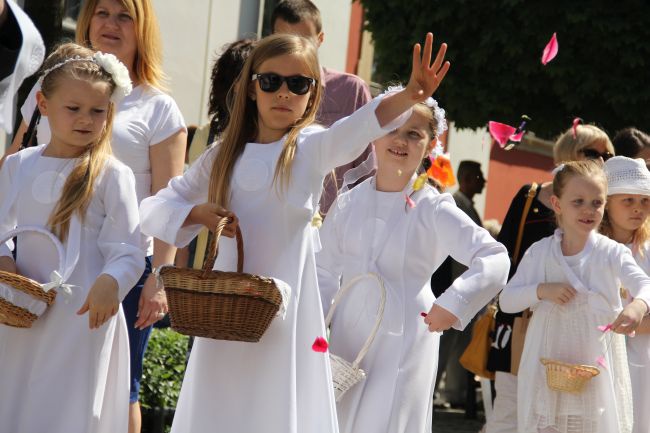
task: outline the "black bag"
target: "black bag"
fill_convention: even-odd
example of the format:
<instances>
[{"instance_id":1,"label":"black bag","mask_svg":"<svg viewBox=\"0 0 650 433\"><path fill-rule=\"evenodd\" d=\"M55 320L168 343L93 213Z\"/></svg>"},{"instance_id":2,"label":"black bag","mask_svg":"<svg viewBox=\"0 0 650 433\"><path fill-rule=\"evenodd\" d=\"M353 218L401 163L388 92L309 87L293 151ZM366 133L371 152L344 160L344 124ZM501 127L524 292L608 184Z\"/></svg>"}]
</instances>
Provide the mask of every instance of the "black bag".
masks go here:
<instances>
[{"instance_id":1,"label":"black bag","mask_svg":"<svg viewBox=\"0 0 650 433\"><path fill-rule=\"evenodd\" d=\"M38 145L37 136L37 126L39 122L41 117L40 110L36 107L32 115L30 122L21 142L20 150L25 149L23 148L33 147Z\"/></svg>"}]
</instances>

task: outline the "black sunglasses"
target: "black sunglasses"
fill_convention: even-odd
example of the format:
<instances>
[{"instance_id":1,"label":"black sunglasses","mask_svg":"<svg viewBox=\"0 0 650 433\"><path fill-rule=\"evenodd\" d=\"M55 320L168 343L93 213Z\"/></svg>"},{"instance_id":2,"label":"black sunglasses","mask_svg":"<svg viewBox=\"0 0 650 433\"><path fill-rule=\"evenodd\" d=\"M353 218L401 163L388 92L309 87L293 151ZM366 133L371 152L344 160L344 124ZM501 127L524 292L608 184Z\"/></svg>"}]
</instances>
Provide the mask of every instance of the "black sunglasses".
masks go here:
<instances>
[{"instance_id":1,"label":"black sunglasses","mask_svg":"<svg viewBox=\"0 0 650 433\"><path fill-rule=\"evenodd\" d=\"M585 149L581 149L580 152L588 159L595 159L602 158L604 162L614 156L613 154L608 151L601 153L594 149L586 148Z\"/></svg>"},{"instance_id":2,"label":"black sunglasses","mask_svg":"<svg viewBox=\"0 0 650 433\"><path fill-rule=\"evenodd\" d=\"M252 79L253 81L257 80L262 91L270 93L276 92L281 87L283 82L286 82L289 91L297 95L304 95L309 91L311 86L315 84L316 79L299 75L290 76L286 77L275 73L260 73L258 74L253 74Z\"/></svg>"}]
</instances>

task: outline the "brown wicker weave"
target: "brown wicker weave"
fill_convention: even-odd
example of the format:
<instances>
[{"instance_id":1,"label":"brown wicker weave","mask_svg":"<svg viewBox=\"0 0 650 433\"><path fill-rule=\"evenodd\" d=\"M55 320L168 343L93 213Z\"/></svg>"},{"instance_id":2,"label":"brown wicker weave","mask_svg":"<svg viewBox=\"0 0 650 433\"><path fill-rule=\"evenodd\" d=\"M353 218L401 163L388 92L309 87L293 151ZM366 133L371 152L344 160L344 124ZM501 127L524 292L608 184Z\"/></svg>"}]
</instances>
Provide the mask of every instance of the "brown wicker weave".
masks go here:
<instances>
[{"instance_id":1,"label":"brown wicker weave","mask_svg":"<svg viewBox=\"0 0 650 433\"><path fill-rule=\"evenodd\" d=\"M551 389L558 391L574 393L580 393L588 381L600 373L599 369L595 367L586 365L569 364L559 361L542 358L540 360L546 369L547 386Z\"/></svg>"},{"instance_id":2,"label":"brown wicker weave","mask_svg":"<svg viewBox=\"0 0 650 433\"><path fill-rule=\"evenodd\" d=\"M239 227L236 234L238 253L237 272L212 271L218 252L218 243L222 230L229 222L228 218L223 218L218 225L208 247L208 255L204 263L203 270L166 266L161 269L160 273L168 299L170 320L173 329L183 334L223 340L254 342L258 342L275 316L282 302L282 297L273 279L243 273L243 240Z\"/></svg>"},{"instance_id":3,"label":"brown wicker weave","mask_svg":"<svg viewBox=\"0 0 650 433\"><path fill-rule=\"evenodd\" d=\"M39 283L26 277L8 272L0 271L0 283L10 286L15 289L23 292L45 303L49 306L53 303L57 293L54 289L47 292L43 291ZM4 299L0 298L0 323L14 327L29 328L38 317L26 309L14 305Z\"/></svg>"}]
</instances>

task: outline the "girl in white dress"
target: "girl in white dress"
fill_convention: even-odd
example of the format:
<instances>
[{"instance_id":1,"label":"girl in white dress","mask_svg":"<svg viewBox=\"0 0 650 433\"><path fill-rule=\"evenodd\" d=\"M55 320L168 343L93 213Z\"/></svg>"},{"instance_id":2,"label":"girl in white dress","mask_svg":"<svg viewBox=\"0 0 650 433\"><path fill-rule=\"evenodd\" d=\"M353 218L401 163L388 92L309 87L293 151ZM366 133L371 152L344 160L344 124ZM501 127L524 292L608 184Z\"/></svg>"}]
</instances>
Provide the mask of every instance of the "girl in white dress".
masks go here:
<instances>
[{"instance_id":1,"label":"girl in white dress","mask_svg":"<svg viewBox=\"0 0 650 433\"><path fill-rule=\"evenodd\" d=\"M604 166L608 181L608 199L600 232L616 241L629 247L639 265L646 273L650 274L650 205L650 174L643 159L634 159L618 156L608 160ZM650 390L650 319L645 318L637 329L635 336L626 338L626 344L633 399L633 433L647 433L650 429ZM631 302L633 298L627 289L620 289L624 304Z\"/></svg>"},{"instance_id":2,"label":"girl in white dress","mask_svg":"<svg viewBox=\"0 0 650 433\"><path fill-rule=\"evenodd\" d=\"M426 175L418 179L416 171L437 143L437 137L445 128L444 112L431 97L427 103L417 104L407 122L374 142L377 165L376 175L340 196L330 209L320 233L323 248L317 256L319 286L326 315L337 291L351 280L370 272L377 274L384 282L386 301L381 324L370 349L360 365L367 375L366 379L349 390L337 404L340 432L411 433L430 432L440 332L450 328L463 329L477 312L491 300L505 284L510 263L506 250L456 206L452 197L422 183ZM380 296L379 286L368 279L362 279L341 298L331 323L330 351L352 363L375 324ZM435 299L430 286L430 276L449 254L470 268L439 298ZM428 312L423 322L420 312ZM407 205L406 196L414 202Z\"/></svg>"},{"instance_id":3,"label":"girl in white dress","mask_svg":"<svg viewBox=\"0 0 650 433\"><path fill-rule=\"evenodd\" d=\"M449 64L443 61L446 48L444 44L431 66L432 35L428 33L422 58L417 44L413 54L414 69L407 88L373 101L348 118L340 120L328 130L312 125L322 93L316 49L309 40L293 35L274 35L262 40L249 57L235 86L231 119L220 142L201 156L182 177L173 179L167 188L141 203L142 232L179 246L187 245L203 225L212 230L223 216L236 216L243 235L245 256L244 272L274 277L287 283L291 289L285 318L277 317L259 342L255 344L197 338L192 351L172 427L173 432L213 432L317 433L338 431L329 362L326 355L312 351L311 346L315 338L325 333L317 282L314 252L318 246L317 230L312 224L324 178L333 168L355 159L370 142L403 123L410 108L433 93L447 72ZM234 271L236 267L236 245L232 239L221 240L215 269Z\"/></svg>"},{"instance_id":4,"label":"girl in white dress","mask_svg":"<svg viewBox=\"0 0 650 433\"><path fill-rule=\"evenodd\" d=\"M49 144L30 148L8 157L0 170L0 234L4 235L16 227L34 226L53 232L64 244L65 256L62 277L70 286L62 286L56 278L53 285L59 288L56 300L30 328L0 327L0 432L7 433L51 432L56 433L111 433L127 431L129 371L128 337L120 302L142 273L144 256L140 246L139 219L133 175L129 169L110 156L110 136L115 102L132 89L126 68L113 56L99 53L71 43L58 48L43 65L42 90L37 94L39 110L49 117L52 134ZM60 269L57 250L49 238L40 233L24 232L19 234L16 261L12 257L9 243L1 246L0 269L21 274L38 281L50 281L52 271ZM72 290L69 299L64 296L66 289Z\"/></svg>"},{"instance_id":5,"label":"girl in white dress","mask_svg":"<svg viewBox=\"0 0 650 433\"><path fill-rule=\"evenodd\" d=\"M648 310L650 299L650 279L638 266L628 248L596 232L603 216L607 192L607 180L599 163L594 161L568 162L558 167L553 182L552 204L560 227L554 235L538 241L528 249L521 261L517 271L500 296L500 305L504 312L513 313L529 308L534 311L527 333L518 376L518 431L522 433L552 432L573 433L630 433L632 425L632 399L624 336L635 330ZM556 392L547 386L545 366L539 361L543 358L573 364L590 365L598 368L599 374L589 380L581 393ZM619 291L622 284L636 299L623 308Z\"/></svg>"}]
</instances>

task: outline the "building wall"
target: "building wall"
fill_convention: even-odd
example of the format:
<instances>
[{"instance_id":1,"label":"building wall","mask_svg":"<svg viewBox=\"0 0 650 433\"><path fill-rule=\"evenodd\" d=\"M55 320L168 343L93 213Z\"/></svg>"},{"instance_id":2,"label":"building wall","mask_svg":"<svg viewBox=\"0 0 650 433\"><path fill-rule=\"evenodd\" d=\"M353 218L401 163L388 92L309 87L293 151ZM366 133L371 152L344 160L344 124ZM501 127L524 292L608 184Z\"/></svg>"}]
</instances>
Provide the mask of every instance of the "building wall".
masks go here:
<instances>
[{"instance_id":1,"label":"building wall","mask_svg":"<svg viewBox=\"0 0 650 433\"><path fill-rule=\"evenodd\" d=\"M201 124L207 122L207 106L210 82L210 72L217 54L221 52L224 45L241 38L254 36L261 30L260 14L265 4L265 0L192 0L190 8L186 2L172 2L168 0L153 0L162 33L164 56L164 69L170 78L169 89L180 108L188 124ZM324 42L319 51L319 55L322 65L344 71L346 66L351 4L349 0L316 0L315 2L321 11L325 36Z\"/></svg>"}]
</instances>

